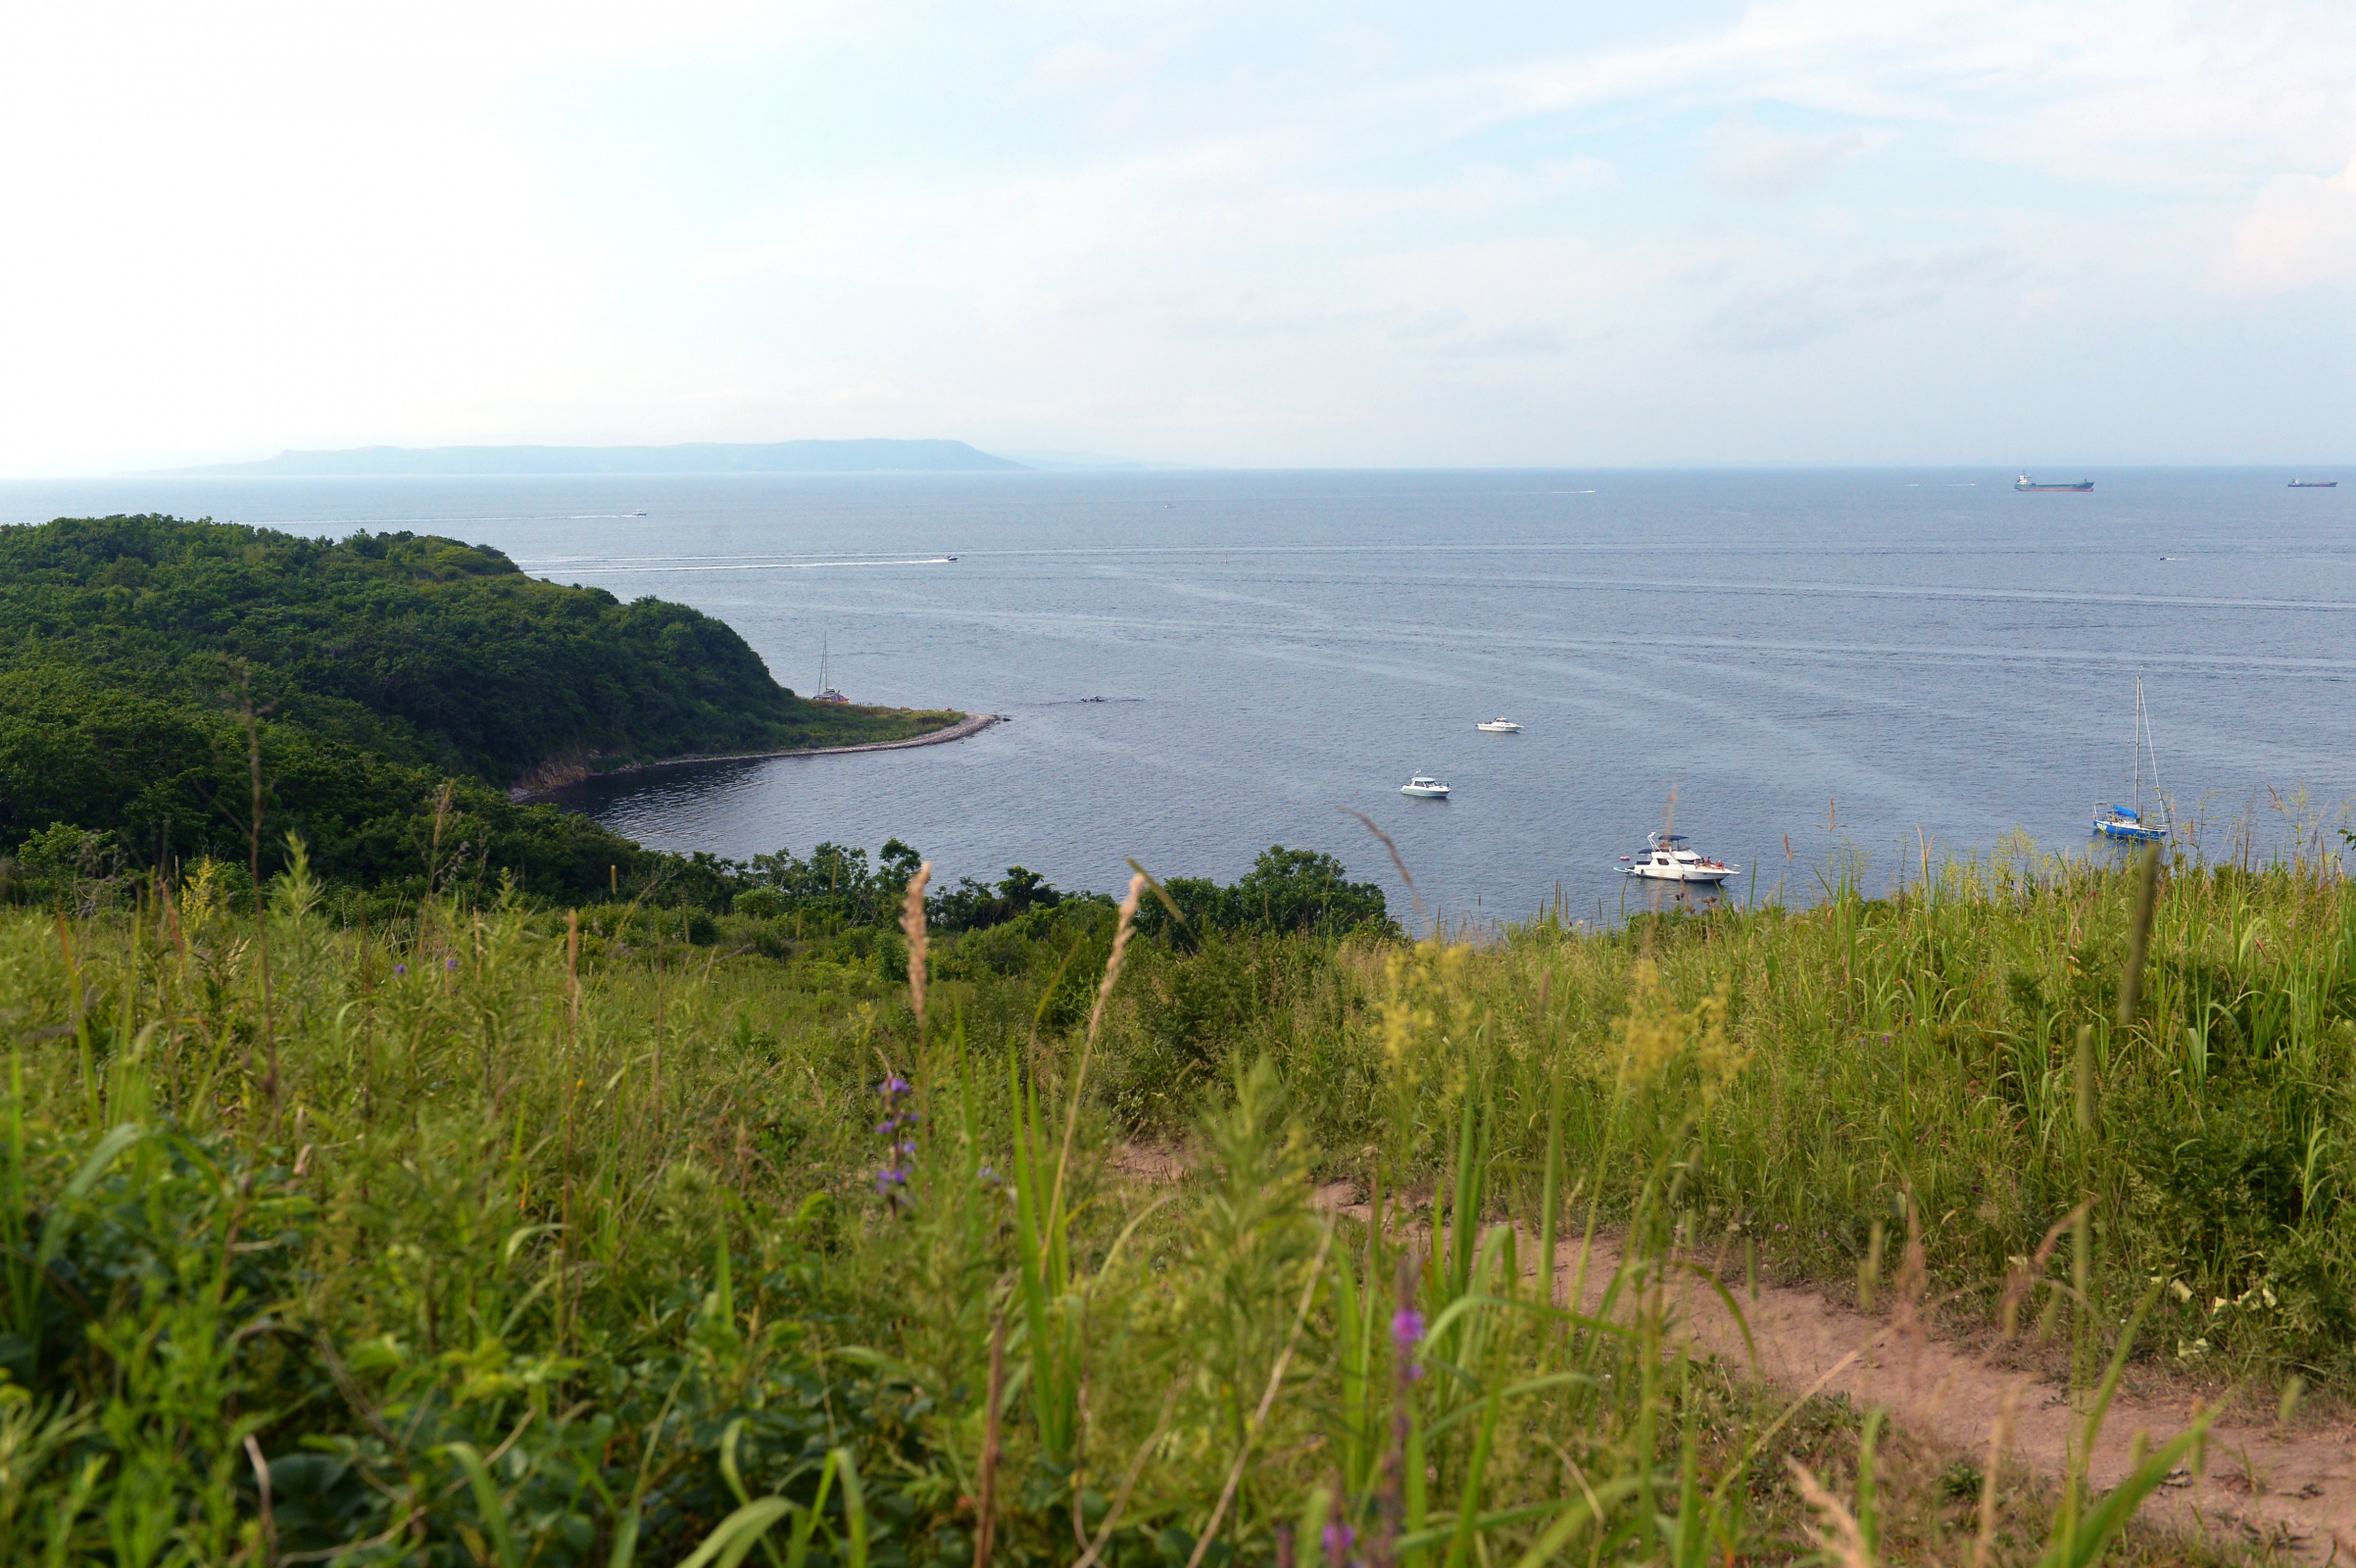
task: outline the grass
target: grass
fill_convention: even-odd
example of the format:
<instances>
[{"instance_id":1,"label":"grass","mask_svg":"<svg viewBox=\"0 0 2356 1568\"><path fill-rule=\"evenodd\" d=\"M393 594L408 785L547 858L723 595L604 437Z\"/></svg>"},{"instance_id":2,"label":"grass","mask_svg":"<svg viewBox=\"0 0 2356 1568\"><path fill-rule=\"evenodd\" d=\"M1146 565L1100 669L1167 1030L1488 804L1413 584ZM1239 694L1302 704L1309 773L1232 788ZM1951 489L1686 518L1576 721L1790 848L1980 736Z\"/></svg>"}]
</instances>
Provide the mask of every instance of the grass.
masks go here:
<instances>
[{"instance_id":1,"label":"grass","mask_svg":"<svg viewBox=\"0 0 2356 1568\"><path fill-rule=\"evenodd\" d=\"M466 1564L1318 1563L2210 1561L2207 1550L2125 1526L2184 1447L2156 1447L2135 1483L2098 1497L2076 1475L2019 1488L1835 1401L1796 1398L1681 1348L1671 1283L1716 1252L1879 1294L1950 1298L2048 1345L2096 1410L2136 1360L2238 1385L2345 1391L2350 1227L2344 1172L2356 905L2314 867L2173 869L2154 883L2076 864L1952 864L1894 901L1834 876L1816 908L1647 917L1607 935L1542 918L1482 946L1301 936L1128 937L1128 912L1077 903L959 936L706 921L430 901L391 928L330 920L297 861L257 915L193 881L96 913L0 912L0 1017L10 1073L0 1175L0 1558L13 1562ZM1573 1312L1534 1273L1533 1245L1616 1236L1601 1307ZM1122 1137L1183 1141L1194 1174L1157 1192L1125 1184L1106 1156ZM1401 1223L1377 1229L1312 1205L1311 1179L1342 1175ZM927 981L920 1023L907 985L911 946ZM1895 1266L1912 1215L1923 1266Z\"/></svg>"},{"instance_id":2,"label":"grass","mask_svg":"<svg viewBox=\"0 0 2356 1568\"><path fill-rule=\"evenodd\" d=\"M2232 1379L2295 1370L2312 1384L2348 1387L2356 1246L2347 1183L2350 1071L2356 1068L2356 904L2338 879L2294 866L2170 871L2158 880L2133 1015L2119 1013L2139 891L2133 874L2057 860L2040 865L1951 863L1899 899L1871 900L1841 878L1814 909L1645 917L1605 938L1543 919L1484 948L1457 950L1449 976L1409 969L1421 1031L1463 1042L1477 1073L1385 1055L1357 1023L1397 982L1400 953L1357 952L1295 994L1254 1041L1295 1087L1295 1102L1336 1170L1364 1177L1366 1146L1428 1154L1473 1083L1497 1106L1493 1179L1525 1205L1547 1161L1548 1105L1561 1095L1570 1148L1603 1148L1615 1136L1621 1083L1664 1054L1677 1007L1706 1004L1709 1020L1678 1073L1697 1113L1681 1165L1685 1210L1698 1231L1820 1280L1854 1280L1912 1201L1939 1286L1989 1301L2054 1220L2089 1200L2088 1231L2112 1293L2130 1300L2155 1275L2167 1286L2148 1330L2183 1366ZM1404 1120L1383 1086L1400 1067L1431 1074ZM1158 1041L1143 992L1130 1024L1148 1054Z\"/></svg>"}]
</instances>

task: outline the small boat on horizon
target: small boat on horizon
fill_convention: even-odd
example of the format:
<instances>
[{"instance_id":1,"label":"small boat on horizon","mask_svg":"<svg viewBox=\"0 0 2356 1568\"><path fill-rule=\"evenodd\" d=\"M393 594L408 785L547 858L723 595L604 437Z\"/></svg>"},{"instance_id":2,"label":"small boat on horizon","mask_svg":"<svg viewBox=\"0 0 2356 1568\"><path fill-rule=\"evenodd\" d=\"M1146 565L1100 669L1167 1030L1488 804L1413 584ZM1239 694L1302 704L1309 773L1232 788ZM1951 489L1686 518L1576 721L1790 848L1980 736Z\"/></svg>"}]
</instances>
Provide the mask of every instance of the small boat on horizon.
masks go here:
<instances>
[{"instance_id":1,"label":"small boat on horizon","mask_svg":"<svg viewBox=\"0 0 2356 1568\"><path fill-rule=\"evenodd\" d=\"M1691 850L1686 836L1655 831L1647 835L1647 850L1633 857L1622 857L1622 874L1639 878L1703 884L1720 884L1739 871L1740 867L1705 858Z\"/></svg>"},{"instance_id":2,"label":"small boat on horizon","mask_svg":"<svg viewBox=\"0 0 2356 1568\"><path fill-rule=\"evenodd\" d=\"M2161 795L2156 762L2143 699L2141 680L2138 674L2135 686L2134 734L2131 746L2131 807L2103 803L2095 808L2091 830L2097 836L2132 842L2156 843L2168 840L2171 830L2165 798ZM2140 776L2147 755L2154 778L2155 808L2161 819L2156 823L2145 821L2140 797Z\"/></svg>"},{"instance_id":3,"label":"small boat on horizon","mask_svg":"<svg viewBox=\"0 0 2356 1568\"><path fill-rule=\"evenodd\" d=\"M2024 472L2016 479L2014 487L2016 491L2033 492L2088 492L2094 488L2094 482L2090 479L2069 482L2038 482Z\"/></svg>"},{"instance_id":4,"label":"small boat on horizon","mask_svg":"<svg viewBox=\"0 0 2356 1568\"><path fill-rule=\"evenodd\" d=\"M2288 482L2289 488L2335 488L2337 480L2308 481L2295 478Z\"/></svg>"},{"instance_id":5,"label":"small boat on horizon","mask_svg":"<svg viewBox=\"0 0 2356 1568\"><path fill-rule=\"evenodd\" d=\"M1449 785L1430 776L1418 774L1399 789L1402 795L1422 799L1447 799L1450 793Z\"/></svg>"},{"instance_id":6,"label":"small boat on horizon","mask_svg":"<svg viewBox=\"0 0 2356 1568\"><path fill-rule=\"evenodd\" d=\"M1479 732L1503 734L1521 732L1524 725L1506 718L1499 717L1476 723L1476 728Z\"/></svg>"}]
</instances>

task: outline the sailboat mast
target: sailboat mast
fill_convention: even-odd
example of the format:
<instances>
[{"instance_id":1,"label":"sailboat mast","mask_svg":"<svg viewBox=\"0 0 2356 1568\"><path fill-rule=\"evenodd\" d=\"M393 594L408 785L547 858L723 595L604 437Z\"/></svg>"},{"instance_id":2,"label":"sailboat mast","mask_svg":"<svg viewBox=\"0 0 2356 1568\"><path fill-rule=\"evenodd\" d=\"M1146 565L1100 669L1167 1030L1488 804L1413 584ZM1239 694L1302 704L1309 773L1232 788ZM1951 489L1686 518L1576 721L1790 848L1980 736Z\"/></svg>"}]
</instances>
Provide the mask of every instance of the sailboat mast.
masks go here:
<instances>
[{"instance_id":1,"label":"sailboat mast","mask_svg":"<svg viewBox=\"0 0 2356 1568\"><path fill-rule=\"evenodd\" d=\"M2134 807L2138 823L2141 818L2139 788L2143 703L2141 681L2138 673L2135 688L2135 729L2131 747L2131 779L2135 798Z\"/></svg>"}]
</instances>

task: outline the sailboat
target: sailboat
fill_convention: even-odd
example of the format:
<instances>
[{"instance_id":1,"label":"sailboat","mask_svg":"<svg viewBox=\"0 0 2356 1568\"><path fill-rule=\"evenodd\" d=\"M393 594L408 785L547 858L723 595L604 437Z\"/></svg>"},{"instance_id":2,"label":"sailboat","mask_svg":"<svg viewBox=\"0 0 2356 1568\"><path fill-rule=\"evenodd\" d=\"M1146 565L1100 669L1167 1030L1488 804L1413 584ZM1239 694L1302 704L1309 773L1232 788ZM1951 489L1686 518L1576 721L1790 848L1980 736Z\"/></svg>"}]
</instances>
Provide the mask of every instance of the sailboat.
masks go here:
<instances>
[{"instance_id":1,"label":"sailboat","mask_svg":"<svg viewBox=\"0 0 2356 1568\"><path fill-rule=\"evenodd\" d=\"M2143 698L2141 679L2138 674L2135 687L2134 739L2131 751L2131 806L2096 805L2091 829L2098 836L2127 841L2155 843L2167 840L2171 831L2166 803L2160 792L2156 761ZM2147 757L2153 776L2155 821L2146 821L2140 796L2140 779Z\"/></svg>"},{"instance_id":2,"label":"sailboat","mask_svg":"<svg viewBox=\"0 0 2356 1568\"><path fill-rule=\"evenodd\" d=\"M810 700L821 704L849 706L849 698L831 685L829 677L829 660L826 640L822 637L821 667L818 692Z\"/></svg>"}]
</instances>

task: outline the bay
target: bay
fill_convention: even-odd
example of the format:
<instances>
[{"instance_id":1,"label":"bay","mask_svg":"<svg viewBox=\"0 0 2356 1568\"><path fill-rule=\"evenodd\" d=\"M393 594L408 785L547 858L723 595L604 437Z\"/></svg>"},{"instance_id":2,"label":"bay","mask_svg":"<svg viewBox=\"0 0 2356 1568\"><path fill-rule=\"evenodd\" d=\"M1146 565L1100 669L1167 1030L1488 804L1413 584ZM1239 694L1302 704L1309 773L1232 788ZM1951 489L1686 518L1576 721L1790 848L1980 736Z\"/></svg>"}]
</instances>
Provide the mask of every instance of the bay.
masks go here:
<instances>
[{"instance_id":1,"label":"bay","mask_svg":"<svg viewBox=\"0 0 2356 1568\"><path fill-rule=\"evenodd\" d=\"M769 760L605 781L568 799L647 845L728 855L908 839L951 880L1022 864L1064 886L1117 889L1131 857L1158 874L1235 877L1269 844L1330 850L1408 906L1386 850L1342 808L1362 811L1393 838L1429 909L1480 919L1524 915L1559 897L1574 916L1619 912L1618 863L1674 806L1677 830L1743 868L1729 896L1807 900L1834 856L1855 854L1874 892L1948 852L1984 852L2017 829L2046 848L2085 854L2091 808L2127 792L2133 682L2143 675L2164 783L2204 853L2226 855L2245 829L2262 855L2324 834L2356 791L2356 490L2292 490L2272 470L2095 470L2093 493L2023 494L1992 470L1172 472L398 479L130 478L0 484L0 520L154 510L322 534L403 527L499 547L533 574L689 603L735 625L788 686L813 691L823 642L835 682L856 701L1006 713L1009 721L964 742L905 752ZM1408 801L1397 787L1417 770L1450 782L1448 802ZM1514 737L1475 732L1493 714L1526 724Z\"/></svg>"}]
</instances>

